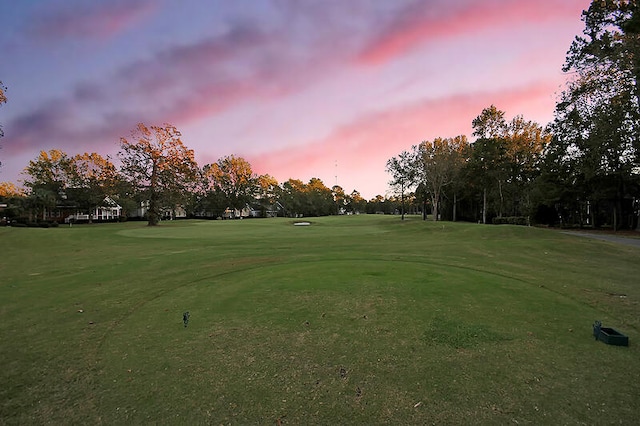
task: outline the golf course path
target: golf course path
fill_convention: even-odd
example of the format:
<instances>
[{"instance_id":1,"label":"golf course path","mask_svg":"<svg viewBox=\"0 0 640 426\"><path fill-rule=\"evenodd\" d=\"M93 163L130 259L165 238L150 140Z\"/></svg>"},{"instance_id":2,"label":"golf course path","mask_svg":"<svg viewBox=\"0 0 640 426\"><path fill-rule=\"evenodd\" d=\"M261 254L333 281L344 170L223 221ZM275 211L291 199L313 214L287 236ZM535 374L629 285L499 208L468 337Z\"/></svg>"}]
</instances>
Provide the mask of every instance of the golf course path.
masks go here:
<instances>
[{"instance_id":1,"label":"golf course path","mask_svg":"<svg viewBox=\"0 0 640 426\"><path fill-rule=\"evenodd\" d=\"M562 233L566 234L571 235L596 239L615 243L627 245L635 247L640 248L640 238L636 238L624 237L607 234L598 234L581 232L577 232L563 231Z\"/></svg>"}]
</instances>

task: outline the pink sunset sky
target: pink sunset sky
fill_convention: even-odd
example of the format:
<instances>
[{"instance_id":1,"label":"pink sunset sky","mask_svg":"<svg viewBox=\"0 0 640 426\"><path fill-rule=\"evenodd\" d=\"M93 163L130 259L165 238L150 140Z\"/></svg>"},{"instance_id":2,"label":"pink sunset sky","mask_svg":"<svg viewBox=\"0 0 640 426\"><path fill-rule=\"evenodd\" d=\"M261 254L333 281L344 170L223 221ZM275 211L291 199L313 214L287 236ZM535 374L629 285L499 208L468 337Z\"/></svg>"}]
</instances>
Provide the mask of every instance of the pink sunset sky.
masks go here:
<instances>
[{"instance_id":1,"label":"pink sunset sky","mask_svg":"<svg viewBox=\"0 0 640 426\"><path fill-rule=\"evenodd\" d=\"M272 175L281 183L292 177L306 182L316 176L330 187L337 183L348 193L357 189L365 199L389 193L385 161L423 140L465 134L471 138L471 120L492 103L510 118L518 114L544 125L552 120L555 103L567 77L560 71L573 38L582 32L581 12L591 4L586 0L263 0L229 1L169 0L56 0L7 2L0 13L0 79L7 88L8 103L0 107L0 121L6 134L0 141L0 181L21 182L23 168L43 150L60 149L71 155L95 151L116 161L120 137L128 137L138 121L149 125L170 123L182 130L184 145L194 150L200 167L232 154L248 159L256 173Z\"/></svg>"}]
</instances>

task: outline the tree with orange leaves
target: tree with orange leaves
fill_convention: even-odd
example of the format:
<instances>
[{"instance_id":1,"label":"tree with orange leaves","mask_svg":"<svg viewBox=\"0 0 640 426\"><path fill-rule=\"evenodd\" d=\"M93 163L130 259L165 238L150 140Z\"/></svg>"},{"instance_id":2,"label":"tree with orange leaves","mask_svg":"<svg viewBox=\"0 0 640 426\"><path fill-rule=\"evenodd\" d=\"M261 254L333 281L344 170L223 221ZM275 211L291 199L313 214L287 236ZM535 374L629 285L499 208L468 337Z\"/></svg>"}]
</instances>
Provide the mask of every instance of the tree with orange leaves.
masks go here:
<instances>
[{"instance_id":1,"label":"tree with orange leaves","mask_svg":"<svg viewBox=\"0 0 640 426\"><path fill-rule=\"evenodd\" d=\"M168 124L161 126L149 126L139 123L129 139L122 137L120 141L121 149L118 155L122 163L121 171L123 176L136 188L142 201L148 202L148 226L154 226L159 223L162 207L174 208L186 199L198 177L198 167L194 157L194 151L186 147L181 140L181 133L175 126Z\"/></svg>"},{"instance_id":2,"label":"tree with orange leaves","mask_svg":"<svg viewBox=\"0 0 640 426\"><path fill-rule=\"evenodd\" d=\"M118 181L118 174L115 167L108 157L106 158L96 153L86 153L76 155L70 159L72 165L73 173L72 183L67 190L67 195L73 198L80 208L86 211L90 211L95 207L103 203L106 197L114 195L116 185ZM91 215L88 221L92 221Z\"/></svg>"},{"instance_id":3,"label":"tree with orange leaves","mask_svg":"<svg viewBox=\"0 0 640 426\"><path fill-rule=\"evenodd\" d=\"M22 197L25 195L23 189L18 187L12 182L0 182L0 199L12 198L17 197Z\"/></svg>"},{"instance_id":4,"label":"tree with orange leaves","mask_svg":"<svg viewBox=\"0 0 640 426\"><path fill-rule=\"evenodd\" d=\"M219 159L216 163L207 165L202 169L207 182L207 190L214 193L214 197L221 201L225 201L225 208L230 208L236 210L241 210L249 203L253 201L259 190L258 181L258 177L253 171L250 163L244 158L231 155Z\"/></svg>"},{"instance_id":5,"label":"tree with orange leaves","mask_svg":"<svg viewBox=\"0 0 640 426\"><path fill-rule=\"evenodd\" d=\"M6 90L6 86L3 85L2 81L0 81L0 104L8 102L7 101L6 94L5 95Z\"/></svg>"}]
</instances>

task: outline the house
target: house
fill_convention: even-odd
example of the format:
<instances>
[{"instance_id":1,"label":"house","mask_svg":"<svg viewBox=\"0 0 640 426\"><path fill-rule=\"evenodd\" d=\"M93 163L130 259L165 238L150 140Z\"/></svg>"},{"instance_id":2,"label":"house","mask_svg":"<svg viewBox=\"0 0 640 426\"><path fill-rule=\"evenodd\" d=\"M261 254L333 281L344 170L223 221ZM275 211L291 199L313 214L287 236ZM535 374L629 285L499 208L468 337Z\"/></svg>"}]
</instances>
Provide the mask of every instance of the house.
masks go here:
<instances>
[{"instance_id":1,"label":"house","mask_svg":"<svg viewBox=\"0 0 640 426\"><path fill-rule=\"evenodd\" d=\"M162 207L160 210L160 216L162 220L171 220L181 218L186 218L187 214L186 210L182 205L178 205L173 207ZM139 206L135 211L131 212L130 216L133 217L142 218L146 216L149 210L150 200L146 200L141 202Z\"/></svg>"},{"instance_id":2,"label":"house","mask_svg":"<svg viewBox=\"0 0 640 426\"><path fill-rule=\"evenodd\" d=\"M223 219L239 219L251 217L257 217L253 215L254 210L247 204L241 209L227 207L223 214Z\"/></svg>"},{"instance_id":3,"label":"house","mask_svg":"<svg viewBox=\"0 0 640 426\"><path fill-rule=\"evenodd\" d=\"M251 218L257 218L264 217L268 218L273 217L277 217L280 212L285 208L277 201L275 203L267 205L260 204L251 206L250 204L246 204L242 209L234 209L229 207L225 209L223 219Z\"/></svg>"},{"instance_id":4,"label":"house","mask_svg":"<svg viewBox=\"0 0 640 426\"><path fill-rule=\"evenodd\" d=\"M258 210L258 217L265 216L263 217L269 218L278 217L284 210L284 206L278 201L271 203L265 203L259 206L257 210Z\"/></svg>"},{"instance_id":5,"label":"house","mask_svg":"<svg viewBox=\"0 0 640 426\"><path fill-rule=\"evenodd\" d=\"M186 218L187 214L186 210L183 206L179 205L172 208L161 208L161 216L163 220L170 220L182 218Z\"/></svg>"},{"instance_id":6,"label":"house","mask_svg":"<svg viewBox=\"0 0 640 426\"><path fill-rule=\"evenodd\" d=\"M74 213L68 215L64 218L64 222L68 223L72 221L87 221L91 220L100 221L110 221L119 219L122 212L122 207L110 197L105 197L102 204L93 208L90 212L76 210Z\"/></svg>"}]
</instances>

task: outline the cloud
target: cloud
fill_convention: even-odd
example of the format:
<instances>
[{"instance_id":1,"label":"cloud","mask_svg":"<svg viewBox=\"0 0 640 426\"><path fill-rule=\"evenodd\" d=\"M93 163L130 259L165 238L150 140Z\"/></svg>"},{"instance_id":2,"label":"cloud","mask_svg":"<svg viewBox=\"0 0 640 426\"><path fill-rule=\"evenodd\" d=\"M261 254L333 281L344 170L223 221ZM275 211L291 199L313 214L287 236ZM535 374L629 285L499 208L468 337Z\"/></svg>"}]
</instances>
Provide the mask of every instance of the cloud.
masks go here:
<instances>
[{"instance_id":1,"label":"cloud","mask_svg":"<svg viewBox=\"0 0 640 426\"><path fill-rule=\"evenodd\" d=\"M136 122L132 120L123 125L122 119L113 121L109 124L90 124L80 118L81 114L76 106L68 100L55 100L44 103L36 110L18 117L9 123L6 141L3 141L3 151L10 156L17 156L29 152L36 152L55 148L69 151L73 154L87 150L90 145L94 151L108 143L116 144L119 136L126 135Z\"/></svg>"},{"instance_id":2,"label":"cloud","mask_svg":"<svg viewBox=\"0 0 640 426\"><path fill-rule=\"evenodd\" d=\"M504 32L506 27L515 27L525 25L539 25L547 21L567 19L573 21L578 19L583 8L579 2L544 0L533 2L521 1L475 0L461 3L455 2L438 2L440 7L434 8L432 2L422 1L412 3L400 10L387 21L379 32L366 43L357 57L357 63L364 65L375 65L389 61L427 43L442 43L444 39L469 35L499 27Z\"/></svg>"},{"instance_id":3,"label":"cloud","mask_svg":"<svg viewBox=\"0 0 640 426\"><path fill-rule=\"evenodd\" d=\"M361 116L353 121L333 130L328 137L294 147L258 155L247 156L255 171L261 174L268 173L282 181L295 177L306 181L312 177L320 177L328 187L333 185L335 161L340 164L341 184L349 193L355 188L366 197L385 193L386 181L383 172L388 159L424 140L430 140L436 137L451 137L463 134L471 136L471 121L486 107L492 104L506 112L507 118L522 114L527 119L538 121L553 107L553 101L549 96L556 82L538 82L530 85L491 92L479 92L420 101L399 107Z\"/></svg>"},{"instance_id":4,"label":"cloud","mask_svg":"<svg viewBox=\"0 0 640 426\"><path fill-rule=\"evenodd\" d=\"M39 10L32 18L27 29L28 34L39 40L54 40L62 38L78 39L82 40L86 38L99 39L109 38L131 27L149 14L153 7L153 2L146 0L131 1L127 0L113 0L102 2L65 2Z\"/></svg>"},{"instance_id":5,"label":"cloud","mask_svg":"<svg viewBox=\"0 0 640 426\"><path fill-rule=\"evenodd\" d=\"M43 101L31 110L4 123L7 135L2 141L4 154L17 156L42 149L59 148L73 153L117 147L119 138L130 134L136 123L159 124L168 122L180 127L215 119L216 115L248 104L269 116L272 102L297 100L298 110L291 111L292 118L301 113L299 106L309 99L306 95L319 87L340 87L341 91L328 92L317 110L320 115L330 108L336 111L329 122L342 116L340 99L346 93L354 96L346 115L351 116L375 103L380 110L333 130L330 137L313 140L310 148L301 147L249 158L264 173L276 174L278 170L288 171L281 178L304 176L314 170L330 175L335 160L347 155L354 169L365 169L368 160L378 164L369 167L384 169L385 160L425 138L456 135L469 129L471 119L492 102L505 111L526 115L535 105L550 112L554 102L547 97L557 88L548 84L538 85L539 93L529 90L530 99L525 102L520 88L509 103L508 93L458 95L430 101L426 100L384 110L386 101L401 103L395 96L400 89L386 91L378 99L372 92L385 90L393 79L385 78L399 70L389 67L384 79L375 79L379 69L362 69L351 64L382 65L424 44L471 33L512 22L534 24L551 18L551 13L577 20L577 3L546 0L539 2L462 0L457 3L443 0L382 2L359 1L297 2L293 0L278 0L278 20L269 21L258 18L223 22L211 31L217 31L193 42L164 47L154 52L145 52L113 72L79 83L63 97ZM48 16L41 12L34 21L31 33L42 37L113 37L141 20L153 7L149 1L133 2L117 0L113 2L62 4ZM422 74L411 86L428 86L432 83ZM286 109L290 102L278 103L279 109ZM351 87L340 86L339 81L350 81ZM454 90L475 90L472 84L463 89L450 88ZM316 120L324 126L325 116ZM401 99L416 99L417 94Z\"/></svg>"},{"instance_id":6,"label":"cloud","mask_svg":"<svg viewBox=\"0 0 640 426\"><path fill-rule=\"evenodd\" d=\"M252 21L238 21L228 24L226 31L188 44L171 46L142 59L131 62L107 77L79 83L67 96L47 102L6 124L14 136L7 140L7 151L17 153L43 145L60 144L70 148L80 147L88 139L117 142L119 136L127 135L135 123L161 124L167 122L180 126L220 113L244 101L269 102L303 89L312 82L329 77L328 69L337 66L336 54L331 54L329 48L299 45L279 28L265 28ZM60 11L59 16L68 16Z\"/></svg>"},{"instance_id":7,"label":"cloud","mask_svg":"<svg viewBox=\"0 0 640 426\"><path fill-rule=\"evenodd\" d=\"M244 101L270 101L304 89L311 82L327 77L326 69L335 65L334 56L320 54L311 49L298 46L278 30L267 30L251 22L235 22L226 32L191 43L165 48L147 58L134 61L118 70L111 76L95 81L78 83L68 96L43 103L37 108L7 124L12 131L6 142L7 151L15 154L30 149L41 149L58 143L73 148L89 141L117 142L119 136L127 135L135 123L161 124L167 122L182 126L226 110Z\"/></svg>"},{"instance_id":8,"label":"cloud","mask_svg":"<svg viewBox=\"0 0 640 426\"><path fill-rule=\"evenodd\" d=\"M134 62L117 73L116 80L124 83L122 89L137 110L140 104L145 105L151 119L169 119L187 122L224 109L247 97L264 95L276 85L283 85L282 76L287 67L295 66L288 54L287 44L279 34L263 30L254 25L239 23L220 35L203 39L194 43L165 49L145 60ZM154 105L149 111L149 104Z\"/></svg>"}]
</instances>

